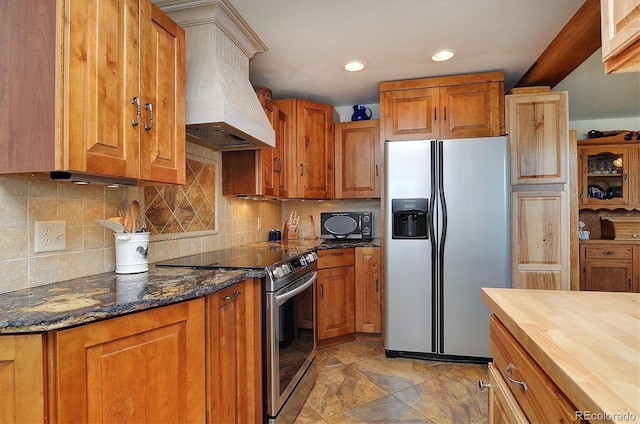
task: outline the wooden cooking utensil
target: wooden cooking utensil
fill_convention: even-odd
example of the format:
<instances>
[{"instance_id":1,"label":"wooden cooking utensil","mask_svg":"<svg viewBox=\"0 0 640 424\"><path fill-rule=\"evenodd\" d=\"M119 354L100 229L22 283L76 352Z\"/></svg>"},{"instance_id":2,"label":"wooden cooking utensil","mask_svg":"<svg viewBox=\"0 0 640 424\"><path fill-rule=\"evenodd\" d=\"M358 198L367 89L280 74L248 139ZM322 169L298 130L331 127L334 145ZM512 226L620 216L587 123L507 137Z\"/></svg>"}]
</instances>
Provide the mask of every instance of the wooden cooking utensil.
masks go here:
<instances>
[{"instance_id":1,"label":"wooden cooking utensil","mask_svg":"<svg viewBox=\"0 0 640 424\"><path fill-rule=\"evenodd\" d=\"M130 217L131 221L131 232L136 232L138 227L137 225L138 221L140 218L140 206L138 201L137 200L133 200L130 207L129 212Z\"/></svg>"}]
</instances>

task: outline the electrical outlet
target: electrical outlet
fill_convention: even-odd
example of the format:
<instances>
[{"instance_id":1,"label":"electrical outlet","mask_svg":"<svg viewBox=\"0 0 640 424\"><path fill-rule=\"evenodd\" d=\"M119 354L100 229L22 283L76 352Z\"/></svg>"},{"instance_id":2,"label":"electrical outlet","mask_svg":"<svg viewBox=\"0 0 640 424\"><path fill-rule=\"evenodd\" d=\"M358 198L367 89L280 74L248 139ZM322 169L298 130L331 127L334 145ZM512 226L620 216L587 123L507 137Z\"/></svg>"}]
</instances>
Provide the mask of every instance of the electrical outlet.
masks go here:
<instances>
[{"instance_id":1,"label":"electrical outlet","mask_svg":"<svg viewBox=\"0 0 640 424\"><path fill-rule=\"evenodd\" d=\"M66 221L35 221L35 229L34 252L37 253L57 251L62 251L66 250Z\"/></svg>"}]
</instances>

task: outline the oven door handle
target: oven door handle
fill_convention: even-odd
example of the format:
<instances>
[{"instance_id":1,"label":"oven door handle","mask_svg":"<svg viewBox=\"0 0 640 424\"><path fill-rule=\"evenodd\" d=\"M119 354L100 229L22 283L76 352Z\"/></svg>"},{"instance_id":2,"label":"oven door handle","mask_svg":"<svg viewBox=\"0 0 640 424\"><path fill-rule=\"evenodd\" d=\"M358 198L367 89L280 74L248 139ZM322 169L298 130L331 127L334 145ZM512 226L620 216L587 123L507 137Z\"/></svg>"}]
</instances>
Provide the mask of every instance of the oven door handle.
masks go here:
<instances>
[{"instance_id":1,"label":"oven door handle","mask_svg":"<svg viewBox=\"0 0 640 424\"><path fill-rule=\"evenodd\" d=\"M310 277L308 281L292 290L289 291L281 295L276 295L275 298L276 304L279 305L283 303L312 286L317 279L317 272L313 272Z\"/></svg>"}]
</instances>

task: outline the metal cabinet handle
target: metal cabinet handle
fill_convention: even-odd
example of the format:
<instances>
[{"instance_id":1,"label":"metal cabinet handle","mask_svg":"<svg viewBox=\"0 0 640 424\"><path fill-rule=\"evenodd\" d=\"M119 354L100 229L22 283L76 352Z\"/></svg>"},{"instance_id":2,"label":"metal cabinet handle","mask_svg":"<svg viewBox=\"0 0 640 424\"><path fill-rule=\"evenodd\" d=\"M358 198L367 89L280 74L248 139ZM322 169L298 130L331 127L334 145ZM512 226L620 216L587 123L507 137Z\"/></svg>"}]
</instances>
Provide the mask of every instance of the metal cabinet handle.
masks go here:
<instances>
[{"instance_id":1,"label":"metal cabinet handle","mask_svg":"<svg viewBox=\"0 0 640 424\"><path fill-rule=\"evenodd\" d=\"M377 278L375 281L375 291L377 292L379 291L378 280Z\"/></svg>"},{"instance_id":2,"label":"metal cabinet handle","mask_svg":"<svg viewBox=\"0 0 640 424\"><path fill-rule=\"evenodd\" d=\"M482 392L485 388L489 388L492 386L488 383L486 383L481 380L479 380L478 383L480 389Z\"/></svg>"},{"instance_id":3,"label":"metal cabinet handle","mask_svg":"<svg viewBox=\"0 0 640 424\"><path fill-rule=\"evenodd\" d=\"M446 121L446 106L442 109L444 109L444 113L443 120Z\"/></svg>"},{"instance_id":4,"label":"metal cabinet handle","mask_svg":"<svg viewBox=\"0 0 640 424\"><path fill-rule=\"evenodd\" d=\"M274 172L282 173L281 166L281 159L279 158L274 158Z\"/></svg>"},{"instance_id":5,"label":"metal cabinet handle","mask_svg":"<svg viewBox=\"0 0 640 424\"><path fill-rule=\"evenodd\" d=\"M300 164L300 170L301 168L300 176L303 176L304 174L304 165L302 164Z\"/></svg>"},{"instance_id":6,"label":"metal cabinet handle","mask_svg":"<svg viewBox=\"0 0 640 424\"><path fill-rule=\"evenodd\" d=\"M434 121L437 120L437 109L438 108L434 107Z\"/></svg>"},{"instance_id":7,"label":"metal cabinet handle","mask_svg":"<svg viewBox=\"0 0 640 424\"><path fill-rule=\"evenodd\" d=\"M135 118L131 120L131 125L135 127L135 126L139 125L140 121L140 112L141 114L140 105L140 101L139 97L133 97L131 100L131 104L137 105L136 106L136 116Z\"/></svg>"},{"instance_id":8,"label":"metal cabinet handle","mask_svg":"<svg viewBox=\"0 0 640 424\"><path fill-rule=\"evenodd\" d=\"M144 126L145 130L151 130L153 125L153 115L152 104L148 102L144 104L144 108L145 110L149 110L149 122L148 126L146 123Z\"/></svg>"},{"instance_id":9,"label":"metal cabinet handle","mask_svg":"<svg viewBox=\"0 0 640 424\"><path fill-rule=\"evenodd\" d=\"M338 252L331 252L331 255L334 256L339 256L344 255L344 252L340 251L336 251Z\"/></svg>"},{"instance_id":10,"label":"metal cabinet handle","mask_svg":"<svg viewBox=\"0 0 640 424\"><path fill-rule=\"evenodd\" d=\"M378 177L379 175L378 163L377 165L376 163L375 168L375 176Z\"/></svg>"},{"instance_id":11,"label":"metal cabinet handle","mask_svg":"<svg viewBox=\"0 0 640 424\"><path fill-rule=\"evenodd\" d=\"M528 390L528 386L525 382L513 379L510 374L512 370L514 370L517 368L511 363L509 363L504 373L509 381L517 385L521 386L522 390L526 392Z\"/></svg>"},{"instance_id":12,"label":"metal cabinet handle","mask_svg":"<svg viewBox=\"0 0 640 424\"><path fill-rule=\"evenodd\" d=\"M241 293L240 291L234 291L232 296L223 296L223 300L228 301L233 299L238 298Z\"/></svg>"},{"instance_id":13,"label":"metal cabinet handle","mask_svg":"<svg viewBox=\"0 0 640 424\"><path fill-rule=\"evenodd\" d=\"M320 285L321 292L320 293L320 297L324 297L324 287L322 283Z\"/></svg>"},{"instance_id":14,"label":"metal cabinet handle","mask_svg":"<svg viewBox=\"0 0 640 424\"><path fill-rule=\"evenodd\" d=\"M603 251L603 254L606 255L614 255L615 253L615 252L610 250L607 250Z\"/></svg>"}]
</instances>

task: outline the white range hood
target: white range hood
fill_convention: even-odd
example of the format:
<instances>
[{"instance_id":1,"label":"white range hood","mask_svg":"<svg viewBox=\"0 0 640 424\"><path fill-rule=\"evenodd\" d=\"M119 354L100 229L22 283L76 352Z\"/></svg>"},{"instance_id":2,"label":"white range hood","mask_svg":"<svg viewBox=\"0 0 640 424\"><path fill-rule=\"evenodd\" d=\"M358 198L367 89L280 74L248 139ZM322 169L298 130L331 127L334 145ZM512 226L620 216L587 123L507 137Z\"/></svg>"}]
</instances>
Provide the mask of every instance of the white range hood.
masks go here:
<instances>
[{"instance_id":1,"label":"white range hood","mask_svg":"<svg viewBox=\"0 0 640 424\"><path fill-rule=\"evenodd\" d=\"M186 105L187 141L217 150L247 150L275 146L275 133L263 109L249 80L249 60L255 53L264 52L267 48L227 0L153 0L156 5L186 30Z\"/></svg>"}]
</instances>

